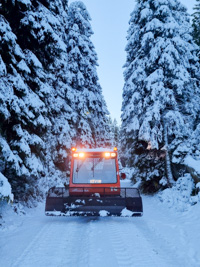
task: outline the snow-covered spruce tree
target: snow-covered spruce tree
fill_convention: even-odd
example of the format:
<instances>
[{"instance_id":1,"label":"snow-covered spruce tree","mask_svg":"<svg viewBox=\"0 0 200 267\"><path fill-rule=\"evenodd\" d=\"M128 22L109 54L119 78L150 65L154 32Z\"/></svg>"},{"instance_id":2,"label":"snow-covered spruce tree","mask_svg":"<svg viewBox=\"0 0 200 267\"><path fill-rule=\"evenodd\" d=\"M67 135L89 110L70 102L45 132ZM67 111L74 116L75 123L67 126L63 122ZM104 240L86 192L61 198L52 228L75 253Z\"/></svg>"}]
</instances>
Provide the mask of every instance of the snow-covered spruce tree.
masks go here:
<instances>
[{"instance_id":1,"label":"snow-covered spruce tree","mask_svg":"<svg viewBox=\"0 0 200 267\"><path fill-rule=\"evenodd\" d=\"M98 146L109 145L110 141L108 121L108 111L102 94L102 90L99 84L96 68L97 66L97 57L94 46L90 39L92 34L93 34L90 23L91 18L85 6L81 1L71 3L69 7L68 12L68 57L69 79L69 85L71 86L74 99L72 106L73 110L77 110L78 114L76 120L75 127L77 131L77 136L76 141L77 145L82 145L90 147Z\"/></svg>"},{"instance_id":2,"label":"snow-covered spruce tree","mask_svg":"<svg viewBox=\"0 0 200 267\"><path fill-rule=\"evenodd\" d=\"M196 43L200 46L200 0L196 0L197 3L196 4L194 8L194 13L192 14L193 18L192 20L193 32L193 37Z\"/></svg>"},{"instance_id":3,"label":"snow-covered spruce tree","mask_svg":"<svg viewBox=\"0 0 200 267\"><path fill-rule=\"evenodd\" d=\"M44 156L44 143L41 138L45 133L49 124L49 120L46 116L47 111L45 105L34 91L30 88L26 82L26 77L30 75L31 71L25 61L26 56L16 42L17 38L10 28L9 24L4 17L0 14L0 36L1 40L0 49L0 120L0 171L8 180L12 187L12 189L16 199L19 198L26 200L28 196L38 195L39 193L36 183L38 178L45 173L42 163Z\"/></svg>"},{"instance_id":4,"label":"snow-covered spruce tree","mask_svg":"<svg viewBox=\"0 0 200 267\"><path fill-rule=\"evenodd\" d=\"M68 10L68 0L39 0L39 2L43 4L47 9L53 13L53 14L58 15L60 16L61 14L61 19L63 19L63 11L64 13ZM65 18L65 13L64 15Z\"/></svg>"},{"instance_id":5,"label":"snow-covered spruce tree","mask_svg":"<svg viewBox=\"0 0 200 267\"><path fill-rule=\"evenodd\" d=\"M6 177L0 172L0 204L1 206L1 201L5 201L8 202L13 201L13 196L10 183L8 181ZM1 211L0 213L0 219L1 217Z\"/></svg>"},{"instance_id":6,"label":"snow-covered spruce tree","mask_svg":"<svg viewBox=\"0 0 200 267\"><path fill-rule=\"evenodd\" d=\"M114 138L115 146L118 146L119 142L119 138L120 126L118 124L116 119L113 120L113 124Z\"/></svg>"},{"instance_id":7,"label":"snow-covered spruce tree","mask_svg":"<svg viewBox=\"0 0 200 267\"><path fill-rule=\"evenodd\" d=\"M68 76L67 63L67 48L66 44L67 38L67 1L63 0L58 0L54 1L38 1L32 5L27 5L27 10L23 14L20 20L18 30L18 39L23 49L28 52L27 57L29 64L33 64L33 60L30 60L30 54L35 55L42 69L34 68L35 77L30 78L30 82L34 88L38 88L40 91L39 95L44 101L48 111L47 116L51 122L51 126L45 136L46 152L46 160L48 171L47 177L51 177L49 180L56 182L56 176L57 177L63 174L57 171L56 170L55 165L60 171L65 171L67 168L66 160L72 143L72 136L75 135L74 127L72 122L76 117L76 111L71 110L71 106L73 101L73 96L71 92L71 88L67 85ZM24 33L26 33L26 39L24 42ZM66 178L64 172L64 180Z\"/></svg>"},{"instance_id":8,"label":"snow-covered spruce tree","mask_svg":"<svg viewBox=\"0 0 200 267\"><path fill-rule=\"evenodd\" d=\"M2 112L8 121L13 120L13 125L17 124L16 128L19 136L23 135L22 131L27 131L26 141L31 143L31 149L28 157L36 157L31 166L31 170L24 177L22 171L25 171L27 157L22 158L18 147L14 151L20 164L13 160L11 143L20 138L10 132L10 128L2 122L1 129L2 136L1 141L3 148L1 158L1 169L3 174L6 175L14 188L15 198L25 198L30 195L35 196L40 194L38 182L44 186L58 185L60 178L64 178L63 182L66 181L66 172L68 165L68 152L71 146L73 138L78 135L80 130L86 129L85 125L90 124L94 130L87 135L83 132L83 138L85 134L85 140L92 134L92 144L98 143L97 145L105 144L108 134L106 127L107 120L105 103L101 94L101 89L94 74L92 77L93 85L89 78L90 85L87 90L94 91L94 94L85 92L84 97L84 103L90 104L94 99L95 110L90 110L94 113L89 116L91 120L88 123L89 105L85 114L79 107L77 99L82 100L82 92L77 93L71 85L71 74L68 70L68 28L67 1L63 0L47 1L49 0L33 1L27 1L19 0L14 1L4 0L0 7L0 11L9 22L9 37L14 33L14 40L17 41L16 45L9 40L10 50L5 46L2 46L2 59L0 64L2 73L5 77L1 82L8 83L9 72L13 75L17 73L22 82L19 86L21 91L30 91L35 96L26 101L26 105L30 108L29 117L24 114L25 119L29 122L29 128L25 127L21 122L20 111L19 114L12 113L6 112L7 103L10 103L14 87L10 84L10 92L7 98L2 97ZM32 119L37 127L37 116L39 116L39 133L31 125ZM7 175L6 167L11 160L14 167L8 169L12 172ZM17 95L20 99L20 105L24 101L26 95ZM9 52L10 51L9 61L4 60ZM17 72L13 74L11 66L13 65ZM19 61L20 71L15 66ZM10 134L10 140L6 134L7 129ZM38 109L41 114L36 116ZM23 81L25 89L21 88ZM98 129L102 129L100 133L98 136ZM19 123L22 127L17 129ZM18 53L16 57L14 50ZM11 149L10 154L6 153ZM98 141L102 137L102 142ZM100 110L101 104L103 108Z\"/></svg>"},{"instance_id":9,"label":"snow-covered spruce tree","mask_svg":"<svg viewBox=\"0 0 200 267\"><path fill-rule=\"evenodd\" d=\"M111 134L110 134L112 142L112 146L114 147L118 147L119 145L119 127L116 119L112 120L112 119L109 115L109 125L111 130Z\"/></svg>"},{"instance_id":10,"label":"snow-covered spruce tree","mask_svg":"<svg viewBox=\"0 0 200 267\"><path fill-rule=\"evenodd\" d=\"M67 63L68 60L67 55L67 8L66 1L58 0L53 2L51 1L45 1L45 5L49 8L48 9L39 3L37 6L32 8L30 12L26 14L24 18L21 22L21 26L22 32L26 31L29 32L30 40L33 40L37 44L34 49L34 53L40 60L44 69L48 86L51 92L49 96L45 98L45 102L48 108L48 115L52 124L50 131L46 134L47 154L49 165L48 167L50 176L54 175L55 177L60 174L56 173L54 163L58 169L65 171L67 168L66 160L71 146L73 134L75 136L73 121L76 117L76 111L71 110L71 106L73 101L73 96L71 92L71 88L67 85L68 76ZM30 48L31 47L32 41L27 44Z\"/></svg>"},{"instance_id":11,"label":"snow-covered spruce tree","mask_svg":"<svg viewBox=\"0 0 200 267\"><path fill-rule=\"evenodd\" d=\"M70 108L72 95L67 85L67 53L66 49L67 19L67 1L58 0L54 1L59 9L54 12L52 5L49 11L39 0L32 3L29 1L17 1L7 4L7 0L2 4L1 11L10 21L13 30L17 36L17 40L23 50L23 56L29 71L23 76L23 80L28 86L38 97L38 104L41 100L45 107L45 115L44 120L49 121L44 133L39 133L43 146L43 152L39 144L30 153L43 153L43 156L41 164L32 164L32 168L36 170L38 166L43 169L42 176L40 173L37 177L45 176L41 181L48 187L51 186L47 183L57 184L59 180L58 178L63 176L66 182L66 175L64 171L67 169L67 152L70 148L72 143L71 136L75 135L75 131L71 127L75 111ZM35 179L32 187L37 187L37 182ZM15 22L11 15L14 11L15 15ZM22 195L19 191L17 196ZM27 180L30 180L27 173ZM32 98L28 101L35 100ZM33 130L30 129L29 134ZM16 137L12 136L13 140ZM27 193L23 192L24 196Z\"/></svg>"},{"instance_id":12,"label":"snow-covered spruce tree","mask_svg":"<svg viewBox=\"0 0 200 267\"><path fill-rule=\"evenodd\" d=\"M197 75L199 70L198 59L196 55L197 46L195 45L191 36L191 30L189 17L184 6L182 6L178 0L138 0L135 9L131 14L130 25L128 32L128 42L126 47L127 57L124 74L125 82L123 93L122 116L122 157L128 166L135 166L135 178L141 178L143 190L147 192L155 192L160 188L167 185L172 184L174 179L178 178L181 174L185 172L185 167L183 163L184 156L188 153L189 148L187 147L188 139L199 119L199 76Z\"/></svg>"}]
</instances>

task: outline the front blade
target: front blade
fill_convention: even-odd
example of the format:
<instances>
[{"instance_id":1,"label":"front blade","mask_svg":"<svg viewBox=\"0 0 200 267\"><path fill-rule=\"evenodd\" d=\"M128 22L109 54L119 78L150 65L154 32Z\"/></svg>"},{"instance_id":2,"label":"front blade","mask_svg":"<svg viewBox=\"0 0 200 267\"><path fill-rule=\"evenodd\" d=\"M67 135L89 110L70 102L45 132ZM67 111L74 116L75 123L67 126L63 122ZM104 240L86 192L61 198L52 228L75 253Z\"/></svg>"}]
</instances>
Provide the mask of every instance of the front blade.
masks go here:
<instances>
[{"instance_id":1,"label":"front blade","mask_svg":"<svg viewBox=\"0 0 200 267\"><path fill-rule=\"evenodd\" d=\"M92 195L80 196L70 196L68 189L64 189L54 188L48 195L46 201L46 207L45 209L46 215L53 216L115 216L120 216L124 217L137 216L142 216L143 211L142 204L142 200L139 194L133 194L130 197L130 189L132 193L133 193L133 188L124 188L120 189L120 195L112 196L107 195L101 196ZM126 189L126 195L123 194Z\"/></svg>"}]
</instances>

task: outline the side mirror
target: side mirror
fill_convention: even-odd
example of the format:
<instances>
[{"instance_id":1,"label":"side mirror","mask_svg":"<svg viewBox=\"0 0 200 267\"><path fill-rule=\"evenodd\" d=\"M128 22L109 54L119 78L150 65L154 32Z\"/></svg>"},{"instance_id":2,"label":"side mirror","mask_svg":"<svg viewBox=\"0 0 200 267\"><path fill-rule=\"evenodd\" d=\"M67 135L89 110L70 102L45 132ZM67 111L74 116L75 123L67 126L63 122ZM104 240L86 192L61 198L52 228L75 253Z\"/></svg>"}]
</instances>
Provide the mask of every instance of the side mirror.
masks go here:
<instances>
[{"instance_id":1,"label":"side mirror","mask_svg":"<svg viewBox=\"0 0 200 267\"><path fill-rule=\"evenodd\" d=\"M126 174L125 173L121 173L120 177L122 180L126 179Z\"/></svg>"}]
</instances>

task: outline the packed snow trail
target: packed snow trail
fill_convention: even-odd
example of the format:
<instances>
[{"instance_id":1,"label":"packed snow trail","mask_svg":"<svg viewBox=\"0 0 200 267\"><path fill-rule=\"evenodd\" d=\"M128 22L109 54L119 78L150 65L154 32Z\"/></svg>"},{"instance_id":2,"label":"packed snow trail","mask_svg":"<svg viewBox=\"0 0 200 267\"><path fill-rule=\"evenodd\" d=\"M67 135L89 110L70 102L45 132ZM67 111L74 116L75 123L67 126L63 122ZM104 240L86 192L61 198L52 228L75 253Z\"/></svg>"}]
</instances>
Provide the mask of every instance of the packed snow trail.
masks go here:
<instances>
[{"instance_id":1,"label":"packed snow trail","mask_svg":"<svg viewBox=\"0 0 200 267\"><path fill-rule=\"evenodd\" d=\"M44 205L42 205L30 214L17 218L14 223L11 217L10 224L5 228L0 230L0 266L5 267L44 267L48 266L57 267L62 266L82 267L86 266L91 267L110 267L114 266L157 267L176 267L180 266L185 267L195 267L200 266L200 256L198 250L199 236L191 235L191 228L199 234L199 224L193 226L187 216L174 213L165 207L154 197L143 197L144 205L144 216L140 218L100 217L96 218L88 217L45 217L44 212ZM193 220L198 220L198 216L194 216Z\"/></svg>"},{"instance_id":2,"label":"packed snow trail","mask_svg":"<svg viewBox=\"0 0 200 267\"><path fill-rule=\"evenodd\" d=\"M177 262L175 255L170 254L173 260L171 263L169 259L169 251L167 251L166 256L159 252L159 244L155 244L153 239L148 239L152 233L149 233L147 237L143 234L144 223L143 219L137 218L102 218L98 219L86 218L47 218L46 225L41 228L25 249L10 265L14 267L25 266L90 266L150 266L178 266L172 262Z\"/></svg>"}]
</instances>

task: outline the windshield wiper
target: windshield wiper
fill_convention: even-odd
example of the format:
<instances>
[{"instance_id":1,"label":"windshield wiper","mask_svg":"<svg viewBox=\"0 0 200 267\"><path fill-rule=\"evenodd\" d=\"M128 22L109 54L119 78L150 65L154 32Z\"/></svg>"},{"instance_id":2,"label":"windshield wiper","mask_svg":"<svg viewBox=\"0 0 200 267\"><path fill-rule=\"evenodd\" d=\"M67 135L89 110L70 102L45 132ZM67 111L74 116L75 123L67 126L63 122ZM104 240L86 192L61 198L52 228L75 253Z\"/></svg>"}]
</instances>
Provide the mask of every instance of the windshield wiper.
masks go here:
<instances>
[{"instance_id":1,"label":"windshield wiper","mask_svg":"<svg viewBox=\"0 0 200 267\"><path fill-rule=\"evenodd\" d=\"M99 158L98 161L95 164L93 163L93 167L91 168L91 171L94 171L95 167L103 160L103 158ZM94 162L94 161L93 162Z\"/></svg>"},{"instance_id":2,"label":"windshield wiper","mask_svg":"<svg viewBox=\"0 0 200 267\"><path fill-rule=\"evenodd\" d=\"M84 161L83 159L81 163L78 167L78 163L77 165L76 172L78 173L84 162Z\"/></svg>"}]
</instances>

